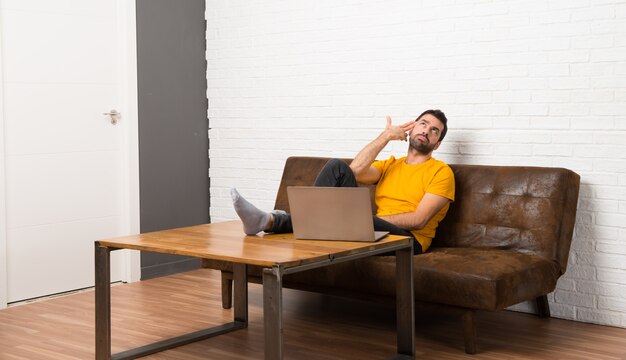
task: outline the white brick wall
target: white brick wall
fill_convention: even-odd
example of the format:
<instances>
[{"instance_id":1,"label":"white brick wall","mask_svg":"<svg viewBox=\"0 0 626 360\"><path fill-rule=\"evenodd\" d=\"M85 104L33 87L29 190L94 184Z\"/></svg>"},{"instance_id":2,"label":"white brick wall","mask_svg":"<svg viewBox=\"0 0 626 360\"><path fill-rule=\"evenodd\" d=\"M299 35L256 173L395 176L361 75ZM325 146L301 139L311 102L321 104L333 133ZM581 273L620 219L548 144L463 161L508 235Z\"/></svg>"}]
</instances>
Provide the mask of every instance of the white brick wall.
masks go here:
<instances>
[{"instance_id":1,"label":"white brick wall","mask_svg":"<svg viewBox=\"0 0 626 360\"><path fill-rule=\"evenodd\" d=\"M398 123L413 119L425 108L442 108L450 120L450 133L435 156L450 163L568 167L581 175L581 191L576 230L568 270L549 299L553 316L626 328L626 1L603 0L443 1L279 1L207 0L207 39L211 197L211 216L214 221L235 218L227 192L232 185L260 207L271 210L285 159L290 155L353 156L384 127L386 114ZM380 157L406 153L406 142L390 145ZM521 304L514 308L524 310L529 305Z\"/></svg>"}]
</instances>

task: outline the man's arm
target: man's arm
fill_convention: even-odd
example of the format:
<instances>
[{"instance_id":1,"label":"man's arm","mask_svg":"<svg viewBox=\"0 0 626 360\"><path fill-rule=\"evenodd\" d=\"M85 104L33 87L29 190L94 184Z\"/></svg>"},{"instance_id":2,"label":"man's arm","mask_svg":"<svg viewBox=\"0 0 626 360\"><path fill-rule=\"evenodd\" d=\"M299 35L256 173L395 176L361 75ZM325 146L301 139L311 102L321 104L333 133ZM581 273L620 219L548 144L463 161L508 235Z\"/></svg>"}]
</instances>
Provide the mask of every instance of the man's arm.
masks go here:
<instances>
[{"instance_id":1,"label":"man's arm","mask_svg":"<svg viewBox=\"0 0 626 360\"><path fill-rule=\"evenodd\" d=\"M363 148L357 155L351 163L350 167L355 176L357 181L364 184L372 184L377 182L381 175L377 168L371 166L378 155L389 142L393 140L399 140L406 141L407 135L415 124L414 120L398 126L391 125L391 118L387 115L387 124L385 130L375 139Z\"/></svg>"},{"instance_id":2,"label":"man's arm","mask_svg":"<svg viewBox=\"0 0 626 360\"><path fill-rule=\"evenodd\" d=\"M428 222L447 204L451 201L448 198L430 193L426 193L420 202L416 210L412 212L385 216L381 216L380 218L405 230L422 230Z\"/></svg>"}]
</instances>

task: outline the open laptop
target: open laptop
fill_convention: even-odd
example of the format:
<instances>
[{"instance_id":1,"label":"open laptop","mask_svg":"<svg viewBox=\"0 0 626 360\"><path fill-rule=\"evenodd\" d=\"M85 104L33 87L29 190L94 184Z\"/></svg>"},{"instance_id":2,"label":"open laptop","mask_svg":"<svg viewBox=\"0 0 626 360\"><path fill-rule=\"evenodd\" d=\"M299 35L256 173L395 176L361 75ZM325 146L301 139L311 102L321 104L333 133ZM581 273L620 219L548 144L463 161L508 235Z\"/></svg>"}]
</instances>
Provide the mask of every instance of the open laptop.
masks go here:
<instances>
[{"instance_id":1,"label":"open laptop","mask_svg":"<svg viewBox=\"0 0 626 360\"><path fill-rule=\"evenodd\" d=\"M289 186L287 190L294 235L295 239L332 240L374 242L384 237L389 232L374 232L369 189L362 187L321 187Z\"/></svg>"}]
</instances>

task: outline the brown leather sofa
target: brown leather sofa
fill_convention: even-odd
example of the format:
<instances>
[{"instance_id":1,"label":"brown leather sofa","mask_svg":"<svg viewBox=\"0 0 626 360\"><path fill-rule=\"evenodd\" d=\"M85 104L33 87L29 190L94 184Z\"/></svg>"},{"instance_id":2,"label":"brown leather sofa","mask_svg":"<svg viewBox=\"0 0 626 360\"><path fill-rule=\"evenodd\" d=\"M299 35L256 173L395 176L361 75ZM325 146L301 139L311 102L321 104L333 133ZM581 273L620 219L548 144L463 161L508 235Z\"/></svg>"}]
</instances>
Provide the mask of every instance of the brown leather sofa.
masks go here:
<instances>
[{"instance_id":1,"label":"brown leather sofa","mask_svg":"<svg viewBox=\"0 0 626 360\"><path fill-rule=\"evenodd\" d=\"M475 331L473 316L475 310L500 310L521 302L532 300L536 302L539 316L549 318L550 312L546 295L554 290L558 279L566 270L575 220L580 178L576 173L562 168L462 165L452 164L456 185L456 199L438 230L432 246L427 253L414 256L414 282L415 300L421 304L435 303L463 311L465 347L466 353L475 354ZM395 258L391 256L379 256L358 261L345 263L285 276L284 287L376 300L394 297ZM328 158L291 157L286 162L274 209L289 211L286 187L296 185L311 185ZM222 295L224 308L230 308L232 299L232 272L227 263L204 260L204 267L222 270ZM249 281L260 282L261 268L249 267Z\"/></svg>"}]
</instances>

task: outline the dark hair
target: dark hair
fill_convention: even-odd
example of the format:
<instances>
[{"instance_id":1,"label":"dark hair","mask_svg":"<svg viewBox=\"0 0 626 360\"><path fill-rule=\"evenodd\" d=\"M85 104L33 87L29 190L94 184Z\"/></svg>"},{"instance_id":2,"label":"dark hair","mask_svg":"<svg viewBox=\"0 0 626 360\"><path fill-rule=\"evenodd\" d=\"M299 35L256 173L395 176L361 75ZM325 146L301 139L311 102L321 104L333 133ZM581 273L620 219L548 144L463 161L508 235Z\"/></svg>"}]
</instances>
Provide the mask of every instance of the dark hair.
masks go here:
<instances>
[{"instance_id":1,"label":"dark hair","mask_svg":"<svg viewBox=\"0 0 626 360\"><path fill-rule=\"evenodd\" d=\"M430 109L425 111L420 115L419 115L415 121L419 120L423 115L428 114L432 115L442 122L444 126L439 138L439 142L443 140L447 132L448 127L447 126L447 119L445 115L441 110L437 109Z\"/></svg>"}]
</instances>

